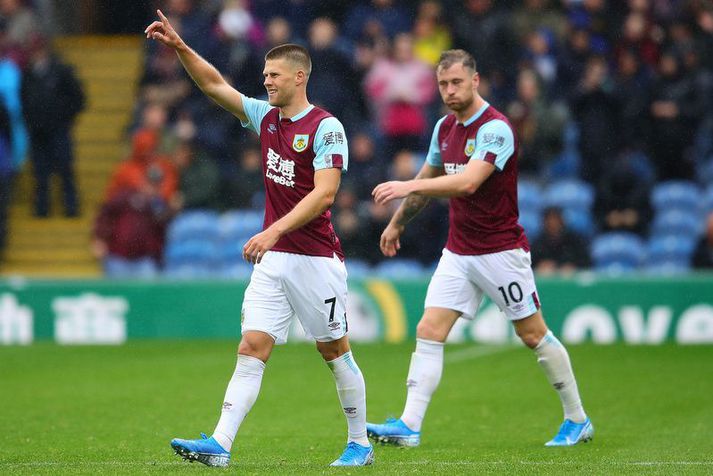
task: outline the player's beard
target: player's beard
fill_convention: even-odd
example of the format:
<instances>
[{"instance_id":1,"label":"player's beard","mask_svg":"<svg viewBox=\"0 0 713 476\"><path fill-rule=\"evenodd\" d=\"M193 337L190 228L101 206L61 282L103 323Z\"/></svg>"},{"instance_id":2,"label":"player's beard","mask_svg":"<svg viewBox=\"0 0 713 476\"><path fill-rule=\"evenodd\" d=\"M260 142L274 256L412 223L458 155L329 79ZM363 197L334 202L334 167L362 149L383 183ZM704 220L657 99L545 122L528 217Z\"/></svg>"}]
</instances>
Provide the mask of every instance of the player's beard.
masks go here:
<instances>
[{"instance_id":1,"label":"player's beard","mask_svg":"<svg viewBox=\"0 0 713 476\"><path fill-rule=\"evenodd\" d=\"M449 109L453 110L455 112L459 112L467 110L473 103L475 97L471 97L463 101L455 100L446 103Z\"/></svg>"}]
</instances>

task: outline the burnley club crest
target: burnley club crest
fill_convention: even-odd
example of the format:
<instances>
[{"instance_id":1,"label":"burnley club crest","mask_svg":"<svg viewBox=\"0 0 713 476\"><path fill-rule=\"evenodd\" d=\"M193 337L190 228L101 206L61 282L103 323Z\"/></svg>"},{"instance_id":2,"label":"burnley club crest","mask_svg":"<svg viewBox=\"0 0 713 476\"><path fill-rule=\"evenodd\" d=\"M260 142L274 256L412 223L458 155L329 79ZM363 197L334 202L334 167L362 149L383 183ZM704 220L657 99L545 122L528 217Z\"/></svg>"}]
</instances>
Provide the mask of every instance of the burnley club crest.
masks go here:
<instances>
[{"instance_id":1,"label":"burnley club crest","mask_svg":"<svg viewBox=\"0 0 713 476\"><path fill-rule=\"evenodd\" d=\"M472 139L467 139L466 144L464 151L464 152L467 157L471 157L475 151L475 140L474 138Z\"/></svg>"},{"instance_id":2,"label":"burnley club crest","mask_svg":"<svg viewBox=\"0 0 713 476\"><path fill-rule=\"evenodd\" d=\"M296 134L294 137L292 147L297 152L302 152L307 148L309 140L309 134Z\"/></svg>"}]
</instances>

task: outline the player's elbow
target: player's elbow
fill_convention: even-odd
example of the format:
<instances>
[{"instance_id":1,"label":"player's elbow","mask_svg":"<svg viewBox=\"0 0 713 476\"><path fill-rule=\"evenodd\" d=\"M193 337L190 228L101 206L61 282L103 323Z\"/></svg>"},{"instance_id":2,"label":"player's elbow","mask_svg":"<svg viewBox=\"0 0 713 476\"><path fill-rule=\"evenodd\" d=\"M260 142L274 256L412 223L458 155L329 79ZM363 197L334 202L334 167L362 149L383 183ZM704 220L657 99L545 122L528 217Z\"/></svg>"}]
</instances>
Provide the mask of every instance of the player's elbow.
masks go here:
<instances>
[{"instance_id":1,"label":"player's elbow","mask_svg":"<svg viewBox=\"0 0 713 476\"><path fill-rule=\"evenodd\" d=\"M330 208L333 204L335 200L336 196L336 190L322 190L320 196L322 205L324 209Z\"/></svg>"},{"instance_id":2,"label":"player's elbow","mask_svg":"<svg viewBox=\"0 0 713 476\"><path fill-rule=\"evenodd\" d=\"M479 185L478 183L474 181L468 180L469 181L464 181L459 189L459 190L463 196L472 195L477 190Z\"/></svg>"}]
</instances>

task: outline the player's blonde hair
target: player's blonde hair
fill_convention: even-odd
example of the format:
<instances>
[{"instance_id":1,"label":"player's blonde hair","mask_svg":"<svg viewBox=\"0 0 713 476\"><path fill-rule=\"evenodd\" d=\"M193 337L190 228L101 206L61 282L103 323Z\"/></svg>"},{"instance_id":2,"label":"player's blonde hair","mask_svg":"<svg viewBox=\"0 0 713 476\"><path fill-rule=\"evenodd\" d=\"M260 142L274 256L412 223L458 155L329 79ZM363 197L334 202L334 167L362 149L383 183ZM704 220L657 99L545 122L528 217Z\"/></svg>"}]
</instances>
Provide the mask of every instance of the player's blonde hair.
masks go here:
<instances>
[{"instance_id":1,"label":"player's blonde hair","mask_svg":"<svg viewBox=\"0 0 713 476\"><path fill-rule=\"evenodd\" d=\"M437 65L437 69L447 69L455 64L460 63L466 68L471 69L474 73L477 72L475 58L469 53L462 49L453 49L442 52L439 61Z\"/></svg>"},{"instance_id":2,"label":"player's blonde hair","mask_svg":"<svg viewBox=\"0 0 713 476\"><path fill-rule=\"evenodd\" d=\"M304 71L305 75L309 77L312 67L311 58L306 48L296 44L284 44L272 48L265 56L265 60L285 59Z\"/></svg>"}]
</instances>

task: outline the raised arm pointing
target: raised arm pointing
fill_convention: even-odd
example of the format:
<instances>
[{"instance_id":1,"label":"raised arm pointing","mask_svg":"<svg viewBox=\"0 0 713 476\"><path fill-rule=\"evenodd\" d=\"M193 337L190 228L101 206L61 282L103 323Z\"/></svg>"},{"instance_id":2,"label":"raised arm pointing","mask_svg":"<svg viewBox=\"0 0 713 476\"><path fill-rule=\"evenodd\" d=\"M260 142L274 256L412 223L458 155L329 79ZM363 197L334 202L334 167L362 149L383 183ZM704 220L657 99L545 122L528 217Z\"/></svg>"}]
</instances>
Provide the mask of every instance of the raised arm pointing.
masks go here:
<instances>
[{"instance_id":1,"label":"raised arm pointing","mask_svg":"<svg viewBox=\"0 0 713 476\"><path fill-rule=\"evenodd\" d=\"M187 45L178 34L170 23L168 19L161 11L157 10L158 20L151 23L145 30L146 38L158 41L175 50L185 69L200 89L215 102L246 123L247 119L243 106L241 94L226 82L218 70Z\"/></svg>"}]
</instances>

